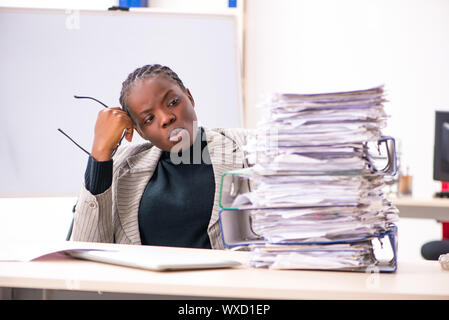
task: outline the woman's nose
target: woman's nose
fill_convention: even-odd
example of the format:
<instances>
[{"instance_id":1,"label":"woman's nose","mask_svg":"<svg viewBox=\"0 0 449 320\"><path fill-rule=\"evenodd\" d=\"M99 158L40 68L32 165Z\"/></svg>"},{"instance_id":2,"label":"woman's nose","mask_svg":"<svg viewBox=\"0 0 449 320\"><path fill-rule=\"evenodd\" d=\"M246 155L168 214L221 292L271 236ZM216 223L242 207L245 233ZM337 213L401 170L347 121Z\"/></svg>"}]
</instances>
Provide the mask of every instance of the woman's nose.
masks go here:
<instances>
[{"instance_id":1,"label":"woman's nose","mask_svg":"<svg viewBox=\"0 0 449 320\"><path fill-rule=\"evenodd\" d=\"M174 114L170 113L163 113L162 120L162 128L166 128L167 127L171 124L176 120L176 116Z\"/></svg>"}]
</instances>

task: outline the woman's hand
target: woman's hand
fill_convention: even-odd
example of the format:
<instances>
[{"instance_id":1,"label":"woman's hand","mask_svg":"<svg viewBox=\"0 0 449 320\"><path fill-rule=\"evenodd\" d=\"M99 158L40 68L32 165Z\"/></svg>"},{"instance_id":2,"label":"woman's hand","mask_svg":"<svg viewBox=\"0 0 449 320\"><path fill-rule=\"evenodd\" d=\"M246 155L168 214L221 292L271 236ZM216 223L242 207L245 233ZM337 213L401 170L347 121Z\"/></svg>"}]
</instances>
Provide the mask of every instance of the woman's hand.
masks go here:
<instances>
[{"instance_id":1,"label":"woman's hand","mask_svg":"<svg viewBox=\"0 0 449 320\"><path fill-rule=\"evenodd\" d=\"M117 146L120 141L124 130L126 130L125 138L130 142L131 142L133 134L133 124L131 119L126 112L117 107L115 108L106 108L101 110L98 115L95 127L94 140L91 154L94 159L98 161L107 161L111 159L111 153Z\"/></svg>"}]
</instances>

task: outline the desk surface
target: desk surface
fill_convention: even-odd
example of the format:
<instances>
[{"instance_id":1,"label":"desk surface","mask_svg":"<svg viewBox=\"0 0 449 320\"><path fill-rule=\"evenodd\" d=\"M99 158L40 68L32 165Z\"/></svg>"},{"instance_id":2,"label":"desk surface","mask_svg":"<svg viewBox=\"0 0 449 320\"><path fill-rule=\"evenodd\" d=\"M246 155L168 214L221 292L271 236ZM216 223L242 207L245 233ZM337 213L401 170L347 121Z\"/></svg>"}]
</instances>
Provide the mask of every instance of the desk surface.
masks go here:
<instances>
[{"instance_id":1,"label":"desk surface","mask_svg":"<svg viewBox=\"0 0 449 320\"><path fill-rule=\"evenodd\" d=\"M274 270L251 268L247 266L248 252L242 252L199 249L166 248L169 250L176 250L198 254L211 254L241 261L244 265L238 268L194 271L156 272L94 262L78 260L60 255L53 255L41 258L31 262L0 262L0 287L53 289L60 290L99 291L107 292L202 297L228 298L277 299L449 299L449 271L443 270L437 261L399 261L398 271L393 274L377 274L346 272L286 270Z\"/></svg>"},{"instance_id":2,"label":"desk surface","mask_svg":"<svg viewBox=\"0 0 449 320\"><path fill-rule=\"evenodd\" d=\"M393 202L399 210L400 217L416 218L420 218L435 219L441 221L449 221L449 199L435 198L424 198L404 197L392 199Z\"/></svg>"}]
</instances>

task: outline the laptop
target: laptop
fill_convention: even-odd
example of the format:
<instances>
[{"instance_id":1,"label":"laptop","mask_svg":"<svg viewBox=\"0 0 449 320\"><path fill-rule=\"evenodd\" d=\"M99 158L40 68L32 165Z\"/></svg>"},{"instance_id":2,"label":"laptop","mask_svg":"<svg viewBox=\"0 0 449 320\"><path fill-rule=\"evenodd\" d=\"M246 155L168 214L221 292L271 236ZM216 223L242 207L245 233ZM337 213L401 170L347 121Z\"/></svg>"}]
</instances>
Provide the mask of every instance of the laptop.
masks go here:
<instances>
[{"instance_id":1,"label":"laptop","mask_svg":"<svg viewBox=\"0 0 449 320\"><path fill-rule=\"evenodd\" d=\"M205 255L203 251L202 254L196 254L192 251L182 252L170 250L166 250L162 247L154 247L138 246L140 247L112 250L68 250L65 253L74 258L112 264L149 270L158 271L190 270L199 269L206 269L229 268L241 265L239 261L224 259L218 257Z\"/></svg>"}]
</instances>

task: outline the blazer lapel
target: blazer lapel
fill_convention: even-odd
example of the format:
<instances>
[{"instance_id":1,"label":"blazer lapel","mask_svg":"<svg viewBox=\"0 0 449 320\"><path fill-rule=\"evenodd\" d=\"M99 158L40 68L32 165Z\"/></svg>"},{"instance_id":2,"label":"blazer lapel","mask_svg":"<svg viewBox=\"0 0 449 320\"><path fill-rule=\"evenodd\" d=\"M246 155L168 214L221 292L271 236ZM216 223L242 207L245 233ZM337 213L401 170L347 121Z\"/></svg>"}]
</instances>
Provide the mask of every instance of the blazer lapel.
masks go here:
<instances>
[{"instance_id":1,"label":"blazer lapel","mask_svg":"<svg viewBox=\"0 0 449 320\"><path fill-rule=\"evenodd\" d=\"M215 131L209 130L205 128L206 139L208 144L208 149L214 173L215 183L215 192L213 208L211 218L208 225L208 231L218 220L218 213L220 209L218 203L218 201L221 179L222 174L227 171L239 169L243 167L244 158L242 153L234 141L220 133Z\"/></svg>"},{"instance_id":2,"label":"blazer lapel","mask_svg":"<svg viewBox=\"0 0 449 320\"><path fill-rule=\"evenodd\" d=\"M152 176L157 166L161 154L161 150L154 146L148 150L127 158L128 166L122 169L117 180L117 191L115 197L118 215L123 231L132 244L141 244L138 222L138 212L141 198L143 194L144 190Z\"/></svg>"}]
</instances>

